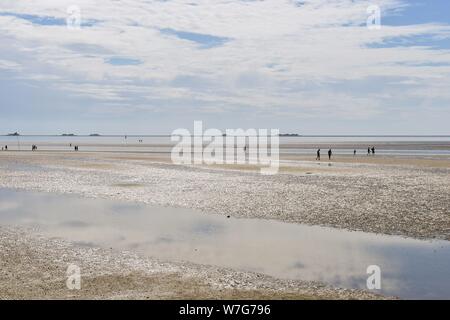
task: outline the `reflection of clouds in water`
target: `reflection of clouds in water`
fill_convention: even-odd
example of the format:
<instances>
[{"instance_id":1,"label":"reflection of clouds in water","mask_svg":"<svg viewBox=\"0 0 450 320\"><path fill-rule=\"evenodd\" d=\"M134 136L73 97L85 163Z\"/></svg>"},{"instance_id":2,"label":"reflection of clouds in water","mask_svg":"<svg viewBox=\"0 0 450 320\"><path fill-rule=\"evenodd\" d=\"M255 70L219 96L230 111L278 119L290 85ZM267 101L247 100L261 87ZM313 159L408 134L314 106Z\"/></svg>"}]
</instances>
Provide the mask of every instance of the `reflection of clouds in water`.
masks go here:
<instances>
[{"instance_id":1,"label":"reflection of clouds in water","mask_svg":"<svg viewBox=\"0 0 450 320\"><path fill-rule=\"evenodd\" d=\"M140 211L145 208L140 204L125 203L121 204L113 204L109 206L107 212L112 215L130 215L143 213Z\"/></svg>"},{"instance_id":2,"label":"reflection of clouds in water","mask_svg":"<svg viewBox=\"0 0 450 320\"><path fill-rule=\"evenodd\" d=\"M220 224L209 221L208 222L204 221L199 221L194 224L191 228L190 232L194 233L194 234L210 236L212 235L216 235L223 232L224 228L225 229L223 224Z\"/></svg>"},{"instance_id":3,"label":"reflection of clouds in water","mask_svg":"<svg viewBox=\"0 0 450 320\"><path fill-rule=\"evenodd\" d=\"M18 193L10 189L8 189L0 188L0 212L8 211L12 210L16 210L24 205L27 201L22 196L22 201L19 201L18 197Z\"/></svg>"},{"instance_id":4,"label":"reflection of clouds in water","mask_svg":"<svg viewBox=\"0 0 450 320\"><path fill-rule=\"evenodd\" d=\"M7 201L6 202L2 200L0 203L0 212L6 212L12 210L16 210L22 206L17 202Z\"/></svg>"},{"instance_id":5,"label":"reflection of clouds in water","mask_svg":"<svg viewBox=\"0 0 450 320\"><path fill-rule=\"evenodd\" d=\"M116 237L115 240L115 241L122 242L126 240L126 237L122 235L120 235Z\"/></svg>"},{"instance_id":6,"label":"reflection of clouds in water","mask_svg":"<svg viewBox=\"0 0 450 320\"><path fill-rule=\"evenodd\" d=\"M301 269L305 268L305 265L302 263L298 261L294 263L291 268L296 269Z\"/></svg>"},{"instance_id":7,"label":"reflection of clouds in water","mask_svg":"<svg viewBox=\"0 0 450 320\"><path fill-rule=\"evenodd\" d=\"M151 241L150 241L147 243L153 244L168 243L172 243L177 241L173 238L165 236L160 236L162 237L157 237L155 240Z\"/></svg>"},{"instance_id":8,"label":"reflection of clouds in water","mask_svg":"<svg viewBox=\"0 0 450 320\"><path fill-rule=\"evenodd\" d=\"M73 220L71 221L65 221L59 224L59 225L63 227L80 228L85 228L89 226L90 224L87 223L82 221Z\"/></svg>"},{"instance_id":9,"label":"reflection of clouds in water","mask_svg":"<svg viewBox=\"0 0 450 320\"><path fill-rule=\"evenodd\" d=\"M78 246L92 248L97 247L98 245L92 242L82 241L76 241L72 243Z\"/></svg>"},{"instance_id":10,"label":"reflection of clouds in water","mask_svg":"<svg viewBox=\"0 0 450 320\"><path fill-rule=\"evenodd\" d=\"M333 286L345 288L350 288L367 289L366 285L367 277L370 275L366 275L365 271L358 274L349 272L348 274L343 270L333 270L333 268L327 268L327 270L316 270L312 279L311 280L329 284Z\"/></svg>"},{"instance_id":11,"label":"reflection of clouds in water","mask_svg":"<svg viewBox=\"0 0 450 320\"><path fill-rule=\"evenodd\" d=\"M126 246L130 249L137 249L145 245L144 243L137 242L134 242L130 243Z\"/></svg>"},{"instance_id":12,"label":"reflection of clouds in water","mask_svg":"<svg viewBox=\"0 0 450 320\"><path fill-rule=\"evenodd\" d=\"M382 291L387 293L399 295L408 298L414 298L418 296L429 299L443 297L450 298L450 242L446 241L425 241L408 239L408 242L400 243L388 246L375 245L367 249L372 251L374 255L383 256L384 262L380 263L382 278Z\"/></svg>"},{"instance_id":13,"label":"reflection of clouds in water","mask_svg":"<svg viewBox=\"0 0 450 320\"><path fill-rule=\"evenodd\" d=\"M127 248L132 249L144 249L154 248L158 246L159 245L172 244L178 241L173 238L167 237L166 236L162 236L152 240L144 241L132 241L130 242L125 244ZM127 242L126 238L122 236L120 239L117 239L117 242ZM175 248L173 248L173 251L175 251Z\"/></svg>"},{"instance_id":14,"label":"reflection of clouds in water","mask_svg":"<svg viewBox=\"0 0 450 320\"><path fill-rule=\"evenodd\" d=\"M9 220L14 220L11 222L18 222L17 220L26 218L31 215L35 214L37 205L36 207L34 201L30 201L30 196L28 195L24 197L18 198L18 193L0 188L0 216L4 224L5 223L9 223Z\"/></svg>"},{"instance_id":15,"label":"reflection of clouds in water","mask_svg":"<svg viewBox=\"0 0 450 320\"><path fill-rule=\"evenodd\" d=\"M172 245L177 242L179 242L180 241L173 238L162 236L151 240L145 241L141 241L137 242L135 241L131 242L126 246L132 249L142 249L157 248L160 244L166 251L168 247L170 251L176 252L179 252L179 247L170 247L164 246L167 245ZM163 254L163 251L158 253ZM184 245L188 245L187 244L183 242Z\"/></svg>"},{"instance_id":16,"label":"reflection of clouds in water","mask_svg":"<svg viewBox=\"0 0 450 320\"><path fill-rule=\"evenodd\" d=\"M0 216L4 222L41 226L48 228L48 235L60 235L70 239L80 246L94 247L99 246L139 250L151 256L216 265L264 273L284 278L320 281L341 287L366 288L367 266L373 264L382 267L382 292L386 294L416 297L434 297L427 292L449 297L450 285L445 280L450 278L450 241L434 243L397 237L389 237L371 234L261 220L236 220L202 214L189 210L107 201L101 199L89 200L57 195L7 191L0 190Z\"/></svg>"},{"instance_id":17,"label":"reflection of clouds in water","mask_svg":"<svg viewBox=\"0 0 450 320\"><path fill-rule=\"evenodd\" d=\"M314 244L313 246L302 243L301 254L297 255L297 261L290 265L290 268L286 270L286 274L305 280L318 281L341 287L356 288L366 289L366 280L369 276L366 272L369 265L375 264L381 267L383 280L389 285L385 287L394 290L400 286L391 280L391 275L396 278L401 270L401 265L396 261L395 257L386 256L382 250L373 250L374 245L381 248L394 244L389 241L382 241L382 237L374 239L382 242L379 245L369 237L359 233L346 233L338 232L334 238L334 242L327 241L322 241L320 231L315 236L310 239ZM383 274L382 272L392 270L392 273Z\"/></svg>"}]
</instances>

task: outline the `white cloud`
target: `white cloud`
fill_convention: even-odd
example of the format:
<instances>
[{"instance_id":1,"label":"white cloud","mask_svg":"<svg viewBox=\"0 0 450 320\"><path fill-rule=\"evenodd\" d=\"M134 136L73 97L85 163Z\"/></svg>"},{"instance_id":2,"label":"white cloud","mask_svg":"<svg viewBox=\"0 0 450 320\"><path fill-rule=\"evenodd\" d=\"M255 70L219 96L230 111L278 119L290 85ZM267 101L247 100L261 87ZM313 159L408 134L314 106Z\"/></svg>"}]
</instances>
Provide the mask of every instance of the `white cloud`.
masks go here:
<instances>
[{"instance_id":1,"label":"white cloud","mask_svg":"<svg viewBox=\"0 0 450 320\"><path fill-rule=\"evenodd\" d=\"M13 61L4 60L0 60L0 69L9 70L15 70L19 71L21 68L19 64Z\"/></svg>"},{"instance_id":2,"label":"white cloud","mask_svg":"<svg viewBox=\"0 0 450 320\"><path fill-rule=\"evenodd\" d=\"M17 61L11 61L11 54L7 57L0 56L0 69L17 70L17 77L49 82L59 89L85 96L116 102L138 99L143 106L146 100L193 100L209 104L208 108L224 110L244 106L278 112L283 107L288 114L299 110L306 115L325 113L346 118L367 117L383 111L384 95L367 97L358 92L348 93L329 92L317 94L321 85L371 77L402 78L404 86L419 82L422 86L423 95L433 98L448 97L441 85L449 82L449 67L425 66L432 64L450 64L450 52L446 50L431 50L425 47L372 48L368 45L392 38L420 36L450 37L449 25L429 24L405 26L384 26L379 30L369 30L362 25L367 19L366 9L373 1L303 1L304 5L296 6L297 1L285 0L245 1L212 1L208 0L188 1L142 1L138 0L108 1L77 0L83 19L100 21L92 27L84 27L80 30L69 30L63 26L41 26L13 16L0 15L0 36L15 44L11 51L18 51ZM0 12L47 16L65 19L67 7L75 1L57 0L1 0ZM208 49L200 48L197 43L159 32L164 28L233 39L220 46ZM402 0L379 0L384 13L395 12L408 5ZM107 59L115 56L139 60L142 64L121 66L107 64ZM204 79L202 81L173 85L175 79L185 76ZM403 94L409 94L412 99L420 93L406 90Z\"/></svg>"}]
</instances>

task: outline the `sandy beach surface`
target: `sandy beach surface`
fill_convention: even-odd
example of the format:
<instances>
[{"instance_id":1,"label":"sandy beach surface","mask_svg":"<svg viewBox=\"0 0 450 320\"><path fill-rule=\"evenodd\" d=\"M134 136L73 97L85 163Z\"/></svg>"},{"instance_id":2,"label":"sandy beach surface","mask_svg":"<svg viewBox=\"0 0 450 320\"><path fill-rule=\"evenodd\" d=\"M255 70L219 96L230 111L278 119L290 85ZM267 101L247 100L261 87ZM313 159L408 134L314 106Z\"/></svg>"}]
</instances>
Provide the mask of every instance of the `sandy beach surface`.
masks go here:
<instances>
[{"instance_id":1,"label":"sandy beach surface","mask_svg":"<svg viewBox=\"0 0 450 320\"><path fill-rule=\"evenodd\" d=\"M450 161L446 158L359 157L341 156L333 160L317 162L305 157L290 157L283 159L279 175L262 176L256 166L187 166L173 165L167 155L129 154L125 153L1 152L0 157L0 187L56 193L73 194L91 198L102 198L194 209L210 214L229 215L238 218L272 219L292 223L298 223L425 239L439 239L450 240ZM84 248L59 240L46 238L20 228L2 227L0 231L0 261L2 270L0 298L143 298L241 298L310 299L314 298L351 299L367 299L379 297L363 291L331 288L320 284L275 279L261 275L186 263L164 263L130 253L118 252L97 248ZM77 292L67 290L64 283L67 264L74 261L81 265L88 284L85 290Z\"/></svg>"},{"instance_id":2,"label":"sandy beach surface","mask_svg":"<svg viewBox=\"0 0 450 320\"><path fill-rule=\"evenodd\" d=\"M60 239L51 239L43 237L31 230L18 228L0 227L0 299L180 299L344 299L384 299L384 297L361 290L354 290L333 288L319 283L281 280L259 274L187 263L171 263L143 257L130 252L119 252L105 249L80 247ZM81 271L81 290L69 290L66 285L68 265L77 264Z\"/></svg>"},{"instance_id":3,"label":"sandy beach surface","mask_svg":"<svg viewBox=\"0 0 450 320\"><path fill-rule=\"evenodd\" d=\"M268 176L260 174L257 167L248 165L229 165L189 166L173 165L167 155L150 155L103 153L21 153L0 153L0 187L15 188L48 192L71 193L94 198L98 197L168 206L190 208L209 213L249 218L273 219L288 222L327 226L369 232L407 236L417 238L432 238L450 240L450 160L445 158L425 159L374 157L340 157L332 161L306 161L302 158L294 160L288 159L282 163L279 174Z\"/></svg>"}]
</instances>

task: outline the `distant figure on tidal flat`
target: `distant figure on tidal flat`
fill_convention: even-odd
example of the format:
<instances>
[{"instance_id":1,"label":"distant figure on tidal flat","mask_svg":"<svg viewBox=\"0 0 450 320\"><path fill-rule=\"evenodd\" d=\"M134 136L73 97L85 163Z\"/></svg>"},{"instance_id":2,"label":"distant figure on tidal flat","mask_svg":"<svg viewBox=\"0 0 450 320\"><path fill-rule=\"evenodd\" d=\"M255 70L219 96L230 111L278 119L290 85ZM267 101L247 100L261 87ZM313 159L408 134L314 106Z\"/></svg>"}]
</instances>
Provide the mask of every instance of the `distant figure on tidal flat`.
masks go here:
<instances>
[{"instance_id":1,"label":"distant figure on tidal flat","mask_svg":"<svg viewBox=\"0 0 450 320\"><path fill-rule=\"evenodd\" d=\"M331 159L332 152L331 148L328 150L328 155L330 161Z\"/></svg>"},{"instance_id":2,"label":"distant figure on tidal flat","mask_svg":"<svg viewBox=\"0 0 450 320\"><path fill-rule=\"evenodd\" d=\"M317 151L316 160L319 160L320 162L320 147Z\"/></svg>"},{"instance_id":3,"label":"distant figure on tidal flat","mask_svg":"<svg viewBox=\"0 0 450 320\"><path fill-rule=\"evenodd\" d=\"M371 151L370 147L368 147L368 153L366 154L370 155Z\"/></svg>"},{"instance_id":4,"label":"distant figure on tidal flat","mask_svg":"<svg viewBox=\"0 0 450 320\"><path fill-rule=\"evenodd\" d=\"M353 155L356 156L356 148L353 152Z\"/></svg>"},{"instance_id":5,"label":"distant figure on tidal flat","mask_svg":"<svg viewBox=\"0 0 450 320\"><path fill-rule=\"evenodd\" d=\"M9 150L8 149L8 147L9 146L5 145L5 151Z\"/></svg>"},{"instance_id":6,"label":"distant figure on tidal flat","mask_svg":"<svg viewBox=\"0 0 450 320\"><path fill-rule=\"evenodd\" d=\"M372 148L371 151L372 149L372 154L375 155L375 148L373 146Z\"/></svg>"}]
</instances>

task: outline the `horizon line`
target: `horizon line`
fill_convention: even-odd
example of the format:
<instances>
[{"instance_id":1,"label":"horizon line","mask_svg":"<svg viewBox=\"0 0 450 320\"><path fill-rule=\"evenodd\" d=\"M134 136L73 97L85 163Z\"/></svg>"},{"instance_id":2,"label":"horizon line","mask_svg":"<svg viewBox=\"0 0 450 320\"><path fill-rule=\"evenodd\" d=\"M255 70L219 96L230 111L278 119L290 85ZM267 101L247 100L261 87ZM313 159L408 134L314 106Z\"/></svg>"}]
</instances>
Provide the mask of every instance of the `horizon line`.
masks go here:
<instances>
[{"instance_id":1,"label":"horizon line","mask_svg":"<svg viewBox=\"0 0 450 320\"><path fill-rule=\"evenodd\" d=\"M450 134L360 134L362 135L354 134L307 134L285 133L281 133L277 136L297 138L300 137L450 137ZM19 135L11 134L0 134L0 137L93 137L91 138L100 137L165 137L178 136L180 135L168 134L17 134ZM203 135L190 135L193 136L205 136Z\"/></svg>"}]
</instances>

